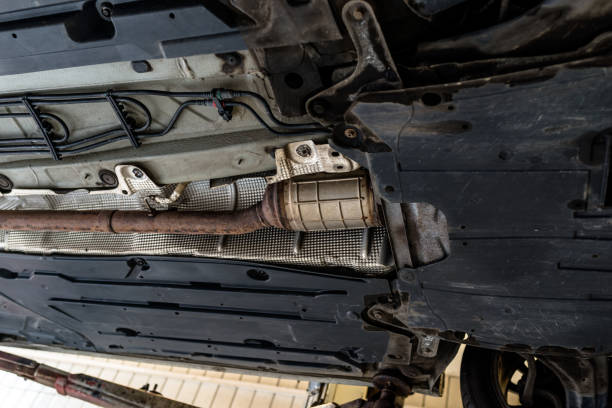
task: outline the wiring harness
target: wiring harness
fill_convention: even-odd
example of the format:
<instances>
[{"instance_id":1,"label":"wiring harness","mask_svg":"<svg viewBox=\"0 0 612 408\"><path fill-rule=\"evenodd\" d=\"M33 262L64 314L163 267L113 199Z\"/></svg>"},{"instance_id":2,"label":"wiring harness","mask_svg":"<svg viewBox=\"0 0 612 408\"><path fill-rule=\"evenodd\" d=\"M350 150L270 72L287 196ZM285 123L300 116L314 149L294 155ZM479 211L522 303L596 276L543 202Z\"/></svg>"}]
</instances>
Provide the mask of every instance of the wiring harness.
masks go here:
<instances>
[{"instance_id":1,"label":"wiring harness","mask_svg":"<svg viewBox=\"0 0 612 408\"><path fill-rule=\"evenodd\" d=\"M186 108L193 106L207 106L215 108L220 116L227 121L232 120L233 107L240 107L250 112L261 125L269 131L278 135L305 135L330 132L329 130L316 123L297 124L284 122L276 118L265 98L255 92L225 89L214 89L208 92L175 92L156 90L129 90L83 93L59 94L44 94L4 97L0 99L0 107L6 108L6 112L0 114L0 118L13 118L28 117L34 120L42 137L16 138L0 138L0 154L49 154L56 160L95 149L99 147L127 139L135 147L139 147L143 140L165 136L172 130ZM94 104L105 103L111 107L120 126L72 141L70 130L65 121L56 114L43 111L45 106L79 104ZM150 96L183 99L166 125L160 129L151 129L153 118L147 105L135 98L139 96ZM262 106L270 124L248 103L235 100L237 98L251 99ZM128 108L137 110L145 118L141 123L136 123ZM17 108L23 112L11 112Z\"/></svg>"}]
</instances>

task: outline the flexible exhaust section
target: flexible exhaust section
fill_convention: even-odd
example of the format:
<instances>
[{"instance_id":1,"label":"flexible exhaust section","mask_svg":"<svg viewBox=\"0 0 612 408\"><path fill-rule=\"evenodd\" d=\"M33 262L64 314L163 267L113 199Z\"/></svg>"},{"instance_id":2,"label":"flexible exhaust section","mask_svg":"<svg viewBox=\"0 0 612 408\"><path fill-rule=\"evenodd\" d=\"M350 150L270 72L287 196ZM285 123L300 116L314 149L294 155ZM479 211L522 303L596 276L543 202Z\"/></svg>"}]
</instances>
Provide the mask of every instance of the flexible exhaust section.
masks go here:
<instances>
[{"instance_id":1,"label":"flexible exhaust section","mask_svg":"<svg viewBox=\"0 0 612 408\"><path fill-rule=\"evenodd\" d=\"M0 229L11 231L47 231L80 232L129 233L201 235L232 235L243 234L270 227L299 231L328 230L363 228L379 225L375 210L373 195L366 177L359 176L350 178L297 181L290 180L268 186L261 202L248 209L232 212L166 211L151 214L143 211L60 211L46 210L0 211Z\"/></svg>"}]
</instances>

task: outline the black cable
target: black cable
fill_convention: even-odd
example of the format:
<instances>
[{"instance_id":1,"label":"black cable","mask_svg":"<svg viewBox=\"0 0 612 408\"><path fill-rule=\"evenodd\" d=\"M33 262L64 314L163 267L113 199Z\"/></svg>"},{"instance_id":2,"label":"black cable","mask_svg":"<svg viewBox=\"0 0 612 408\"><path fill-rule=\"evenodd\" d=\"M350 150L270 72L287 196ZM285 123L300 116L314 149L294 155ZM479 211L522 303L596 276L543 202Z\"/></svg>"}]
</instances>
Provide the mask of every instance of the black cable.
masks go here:
<instances>
[{"instance_id":1,"label":"black cable","mask_svg":"<svg viewBox=\"0 0 612 408\"><path fill-rule=\"evenodd\" d=\"M127 139L127 136L122 128L116 128L66 144L58 144L57 149L64 155L68 155L80 153L122 140ZM11 154L24 153L49 153L49 149L40 149L46 146L44 139L40 138L0 139L0 145L7 141L11 141L17 143L30 143L34 146L23 146L19 145L6 147L0 146L0 153L7 153ZM189 106L195 105L206 106L210 106L211 100L191 100L182 103L177 109L164 129L160 131L151 133L139 133L135 135L139 138L152 138L164 136L170 132L185 109ZM140 132L148 128L151 121L149 114L148 119L146 123L135 130ZM100 140L110 136L115 136L105 140ZM31 116L28 114L18 115L20 116ZM142 110L148 111L146 107ZM99 140L97 143L90 143ZM63 137L61 141L66 141Z\"/></svg>"},{"instance_id":2,"label":"black cable","mask_svg":"<svg viewBox=\"0 0 612 408\"><path fill-rule=\"evenodd\" d=\"M187 107L196 105L197 106L212 106L212 100L190 100L182 103L177 109L171 118L166 128L159 132L153 133L144 133L139 135L139 137L150 138L160 137L165 135L172 129L182 113Z\"/></svg>"},{"instance_id":3,"label":"black cable","mask_svg":"<svg viewBox=\"0 0 612 408\"><path fill-rule=\"evenodd\" d=\"M285 127L324 127L320 124L315 122L307 123L287 123L280 120L275 117L269 104L266 99L262 96L254 92L248 91L233 91L235 97L245 96L252 97L259 101L264 107L269 118L275 123L280 126Z\"/></svg>"},{"instance_id":4,"label":"black cable","mask_svg":"<svg viewBox=\"0 0 612 408\"><path fill-rule=\"evenodd\" d=\"M115 128L117 129L110 130L102 134L91 136L60 147L62 154L76 154L122 140L127 138L122 128ZM185 109L189 106L197 105L204 106L208 106L211 101L207 100L192 100L181 103L164 129L160 131L151 133L140 133L136 135L139 139L154 138L163 136L169 133ZM73 147L106 137L114 133L123 133L123 135L118 136L82 147L74 149L71 147ZM63 147L68 147L69 149L64 150Z\"/></svg>"},{"instance_id":5,"label":"black cable","mask_svg":"<svg viewBox=\"0 0 612 408\"><path fill-rule=\"evenodd\" d=\"M130 129L136 140L161 137L166 135L173 129L183 112L190 106L214 106L213 96L226 107L241 107L249 111L262 126L272 133L278 135L307 135L330 132L318 123L286 123L275 117L268 102L259 94L249 91L219 89L208 92L181 92L150 90L134 90L82 93L33 95L22 97L0 97L0 106L16 106L24 108L24 100L27 100L31 108L28 112L0 113L0 118L15 118L30 117L46 127L47 136L51 141L51 146L45 137L0 139L0 154L16 154L41 153L52 154L56 157L81 153L123 140L129 139L124 127L115 128L68 143L70 132L65 122L56 115L39 111L41 107L47 105L62 105L92 103L107 103L110 95L118 104L112 108L126 119L122 105L129 105L135 108L145 117L144 122L135 127L130 123ZM132 96L156 96L182 98L198 98L185 101L179 105L166 126L160 130L147 132L153 122L152 114L146 105ZM246 103L230 100L236 97L248 97L256 99L263 107L267 116L272 122L280 127L296 129L294 131L279 131L270 126L253 107ZM53 131L52 121L62 129L60 138Z\"/></svg>"},{"instance_id":6,"label":"black cable","mask_svg":"<svg viewBox=\"0 0 612 408\"><path fill-rule=\"evenodd\" d=\"M115 97L138 96L151 96L174 97L178 98L183 97L209 99L212 97L212 92L178 92L172 91L150 90L109 90L111 91L84 93L54 94L46 94L30 95L29 98L32 102L43 102L46 104L49 102L57 103L61 101L79 101L75 103L82 103L82 99L93 99L104 100L108 94ZM20 104L20 99L13 97L0 98L0 104L4 103L12 100L11 104Z\"/></svg>"},{"instance_id":7,"label":"black cable","mask_svg":"<svg viewBox=\"0 0 612 408\"><path fill-rule=\"evenodd\" d=\"M226 102L226 106L240 106L248 110L256 119L259 123L263 125L266 129L272 133L279 135L306 135L318 133L321 134L326 133L330 133L330 131L324 128L304 129L293 131L285 132L281 132L274 129L268 124L264 121L262 117L249 105L245 103L236 101L230 101Z\"/></svg>"}]
</instances>

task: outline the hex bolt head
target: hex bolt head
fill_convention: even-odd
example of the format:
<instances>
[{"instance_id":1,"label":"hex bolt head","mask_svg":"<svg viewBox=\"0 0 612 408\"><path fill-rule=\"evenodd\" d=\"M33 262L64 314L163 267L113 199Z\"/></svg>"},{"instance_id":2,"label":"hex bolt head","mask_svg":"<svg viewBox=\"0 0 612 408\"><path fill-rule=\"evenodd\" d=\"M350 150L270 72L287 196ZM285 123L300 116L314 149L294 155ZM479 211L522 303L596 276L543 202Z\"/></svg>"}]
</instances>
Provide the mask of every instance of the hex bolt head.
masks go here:
<instances>
[{"instance_id":1,"label":"hex bolt head","mask_svg":"<svg viewBox=\"0 0 612 408\"><path fill-rule=\"evenodd\" d=\"M113 7L111 3L103 3L100 8L100 11L103 17L108 18L110 18L112 14L112 9Z\"/></svg>"},{"instance_id":2,"label":"hex bolt head","mask_svg":"<svg viewBox=\"0 0 612 408\"><path fill-rule=\"evenodd\" d=\"M242 57L239 53L233 52L234 53L221 54L222 58L225 62L225 63L231 67L236 67L240 65L242 61Z\"/></svg>"},{"instance_id":3,"label":"hex bolt head","mask_svg":"<svg viewBox=\"0 0 612 408\"><path fill-rule=\"evenodd\" d=\"M324 114L326 110L325 105L321 102L313 102L311 106L312 111L317 115L322 115Z\"/></svg>"},{"instance_id":4,"label":"hex bolt head","mask_svg":"<svg viewBox=\"0 0 612 408\"><path fill-rule=\"evenodd\" d=\"M136 178L141 178L145 175L144 174L140 169L136 168L135 167L132 171L132 172Z\"/></svg>"},{"instance_id":5,"label":"hex bolt head","mask_svg":"<svg viewBox=\"0 0 612 408\"><path fill-rule=\"evenodd\" d=\"M352 15L355 20L360 21L364 19L364 15L363 11L359 8L355 8L352 12Z\"/></svg>"},{"instance_id":6,"label":"hex bolt head","mask_svg":"<svg viewBox=\"0 0 612 408\"><path fill-rule=\"evenodd\" d=\"M307 158L308 157L312 156L312 151L311 147L305 144L301 144L303 145L299 145L296 149L296 153L301 157Z\"/></svg>"},{"instance_id":7,"label":"hex bolt head","mask_svg":"<svg viewBox=\"0 0 612 408\"><path fill-rule=\"evenodd\" d=\"M349 139L353 139L357 138L358 134L357 130L353 128L346 128L344 132L344 136Z\"/></svg>"},{"instance_id":8,"label":"hex bolt head","mask_svg":"<svg viewBox=\"0 0 612 408\"><path fill-rule=\"evenodd\" d=\"M422 338L422 346L425 347L430 347L433 345L435 337L434 339L434 337L430 335L427 335Z\"/></svg>"},{"instance_id":9,"label":"hex bolt head","mask_svg":"<svg viewBox=\"0 0 612 408\"><path fill-rule=\"evenodd\" d=\"M118 183L117 178L114 172L107 170L104 169L99 172L99 177L102 183L103 184L107 186L116 186Z\"/></svg>"}]
</instances>

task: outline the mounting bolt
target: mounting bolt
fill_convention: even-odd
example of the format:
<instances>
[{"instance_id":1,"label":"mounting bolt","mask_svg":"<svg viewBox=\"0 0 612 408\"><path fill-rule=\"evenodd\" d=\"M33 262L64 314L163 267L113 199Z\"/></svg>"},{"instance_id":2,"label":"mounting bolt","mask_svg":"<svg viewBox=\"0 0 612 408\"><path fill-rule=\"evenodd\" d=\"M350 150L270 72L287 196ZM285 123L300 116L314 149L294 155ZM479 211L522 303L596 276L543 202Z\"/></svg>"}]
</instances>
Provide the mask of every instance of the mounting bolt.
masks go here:
<instances>
[{"instance_id":1,"label":"mounting bolt","mask_svg":"<svg viewBox=\"0 0 612 408\"><path fill-rule=\"evenodd\" d=\"M424 348L428 348L432 346L434 342L435 338L433 337L435 336L427 335L422 338L422 347Z\"/></svg>"},{"instance_id":2,"label":"mounting bolt","mask_svg":"<svg viewBox=\"0 0 612 408\"><path fill-rule=\"evenodd\" d=\"M322 115L325 113L326 109L323 103L321 102L313 102L311 106L313 113L315 113L317 115Z\"/></svg>"},{"instance_id":3,"label":"mounting bolt","mask_svg":"<svg viewBox=\"0 0 612 408\"><path fill-rule=\"evenodd\" d=\"M303 144L301 145L299 145L296 149L296 153L300 156L306 158L311 156L312 154L312 150L309 145Z\"/></svg>"},{"instance_id":4,"label":"mounting bolt","mask_svg":"<svg viewBox=\"0 0 612 408\"><path fill-rule=\"evenodd\" d=\"M364 19L364 15L363 11L359 8L355 8L352 13L353 17L355 20L360 21Z\"/></svg>"},{"instance_id":5,"label":"mounting bolt","mask_svg":"<svg viewBox=\"0 0 612 408\"><path fill-rule=\"evenodd\" d=\"M104 169L99 172L99 177L102 183L107 186L111 186L112 187L117 186L118 183L117 178L115 173L109 170Z\"/></svg>"},{"instance_id":6,"label":"mounting bolt","mask_svg":"<svg viewBox=\"0 0 612 408\"><path fill-rule=\"evenodd\" d=\"M344 132L344 136L349 139L353 139L357 138L358 134L357 130L353 128L346 128Z\"/></svg>"},{"instance_id":7,"label":"mounting bolt","mask_svg":"<svg viewBox=\"0 0 612 408\"><path fill-rule=\"evenodd\" d=\"M108 18L110 18L112 14L112 11L113 7L111 3L103 3L100 8L100 11L103 17Z\"/></svg>"},{"instance_id":8,"label":"mounting bolt","mask_svg":"<svg viewBox=\"0 0 612 408\"><path fill-rule=\"evenodd\" d=\"M226 59L227 64L231 66L235 66L238 65L238 58L232 55L229 55Z\"/></svg>"},{"instance_id":9,"label":"mounting bolt","mask_svg":"<svg viewBox=\"0 0 612 408\"><path fill-rule=\"evenodd\" d=\"M135 167L132 171L132 172L136 178L141 178L145 175L144 174L140 169L136 168Z\"/></svg>"}]
</instances>

